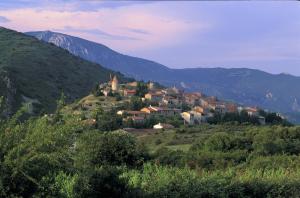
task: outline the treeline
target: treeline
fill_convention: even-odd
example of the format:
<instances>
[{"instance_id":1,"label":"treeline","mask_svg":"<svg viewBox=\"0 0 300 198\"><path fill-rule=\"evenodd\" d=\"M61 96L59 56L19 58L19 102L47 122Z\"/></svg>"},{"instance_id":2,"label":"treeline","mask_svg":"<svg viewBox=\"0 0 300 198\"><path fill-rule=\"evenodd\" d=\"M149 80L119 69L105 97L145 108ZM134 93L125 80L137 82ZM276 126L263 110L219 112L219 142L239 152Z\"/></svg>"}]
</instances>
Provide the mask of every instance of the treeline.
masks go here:
<instances>
[{"instance_id":1,"label":"treeline","mask_svg":"<svg viewBox=\"0 0 300 198\"><path fill-rule=\"evenodd\" d=\"M261 110L260 110L258 114L258 116L254 116L248 115L249 114L245 111L241 111L239 114L238 112L234 113L230 113L228 112L224 114L216 113L214 113L214 117L208 118L208 123L213 124L218 124L227 123L232 122L230 123L247 124L251 124L258 125L262 124L260 120L260 117L262 117L266 120L264 120L265 124L272 125L279 125L290 126L294 125L276 113L274 112L268 112Z\"/></svg>"}]
</instances>

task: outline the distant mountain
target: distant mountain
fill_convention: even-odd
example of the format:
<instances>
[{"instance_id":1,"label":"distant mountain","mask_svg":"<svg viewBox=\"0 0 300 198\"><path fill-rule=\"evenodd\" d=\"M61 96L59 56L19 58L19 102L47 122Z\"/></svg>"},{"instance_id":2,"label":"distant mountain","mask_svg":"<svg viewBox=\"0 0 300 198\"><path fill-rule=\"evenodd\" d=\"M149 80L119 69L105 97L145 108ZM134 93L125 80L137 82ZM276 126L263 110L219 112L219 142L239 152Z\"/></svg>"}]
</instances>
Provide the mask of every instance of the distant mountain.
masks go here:
<instances>
[{"instance_id":1,"label":"distant mountain","mask_svg":"<svg viewBox=\"0 0 300 198\"><path fill-rule=\"evenodd\" d=\"M98 64L89 62L73 55L67 51L54 45L42 42L37 39L27 35L3 28L0 28L0 96L5 96L5 115L13 114L24 102L34 103L36 110L42 110L48 112L55 110L57 100L63 91L66 96L67 100L71 101L87 95L96 84L98 82L103 82L109 80L109 74L114 72L103 67ZM121 79L123 79L122 75L118 74Z\"/></svg>"},{"instance_id":2,"label":"distant mountain","mask_svg":"<svg viewBox=\"0 0 300 198\"><path fill-rule=\"evenodd\" d=\"M105 46L100 44L64 34L47 31L42 32L28 32L27 34L36 37L41 40L52 43L67 50L73 54L90 61L98 63L112 70L119 71L128 76L138 79L156 81L167 86L175 85L183 88L189 91L201 91L209 95L214 95L223 99L235 101L247 105L255 105L272 110L283 112L293 112L293 115L300 111L300 82L300 78L285 74L274 75L257 70L249 69L235 69L213 68L177 69L171 69L165 66L155 62L143 59L120 54Z\"/></svg>"},{"instance_id":3,"label":"distant mountain","mask_svg":"<svg viewBox=\"0 0 300 198\"><path fill-rule=\"evenodd\" d=\"M40 32L27 32L26 34L33 36L41 40L51 43L55 44L55 45L68 50L68 51L77 56L81 57L85 59L102 65L113 70L118 71L128 76L133 77L137 79L143 79L147 76L157 76L157 71L164 72L168 72L172 70L160 64L154 62L139 58L123 55L119 53L112 50L104 45L92 42L79 38L59 33L52 32L48 31Z\"/></svg>"}]
</instances>

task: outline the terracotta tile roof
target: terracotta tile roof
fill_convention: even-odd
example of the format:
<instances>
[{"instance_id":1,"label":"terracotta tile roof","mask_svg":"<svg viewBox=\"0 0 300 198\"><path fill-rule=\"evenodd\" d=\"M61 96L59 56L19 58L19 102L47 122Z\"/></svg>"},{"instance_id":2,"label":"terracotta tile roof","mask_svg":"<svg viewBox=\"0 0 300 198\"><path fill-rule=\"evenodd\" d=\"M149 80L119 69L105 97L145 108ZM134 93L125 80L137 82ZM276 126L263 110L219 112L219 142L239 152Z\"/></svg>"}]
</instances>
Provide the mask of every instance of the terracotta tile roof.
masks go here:
<instances>
[{"instance_id":1,"label":"terracotta tile roof","mask_svg":"<svg viewBox=\"0 0 300 198\"><path fill-rule=\"evenodd\" d=\"M256 108L248 107L247 106L246 111L251 112L258 112L258 109Z\"/></svg>"},{"instance_id":2,"label":"terracotta tile roof","mask_svg":"<svg viewBox=\"0 0 300 198\"><path fill-rule=\"evenodd\" d=\"M126 91L124 92L130 93L134 93L135 95L136 91L137 90L129 90L127 89L123 91Z\"/></svg>"},{"instance_id":3,"label":"terracotta tile roof","mask_svg":"<svg viewBox=\"0 0 300 198\"><path fill-rule=\"evenodd\" d=\"M170 111L174 110L175 111L179 111L180 109L171 108L163 107L152 106L148 107L156 111Z\"/></svg>"},{"instance_id":4,"label":"terracotta tile roof","mask_svg":"<svg viewBox=\"0 0 300 198\"><path fill-rule=\"evenodd\" d=\"M157 111L153 109L148 107L144 107L146 108L143 108L140 110L144 112L147 111L147 110L151 112L153 112Z\"/></svg>"},{"instance_id":5,"label":"terracotta tile roof","mask_svg":"<svg viewBox=\"0 0 300 198\"><path fill-rule=\"evenodd\" d=\"M139 111L124 111L124 113L131 114L145 114L145 112Z\"/></svg>"}]
</instances>

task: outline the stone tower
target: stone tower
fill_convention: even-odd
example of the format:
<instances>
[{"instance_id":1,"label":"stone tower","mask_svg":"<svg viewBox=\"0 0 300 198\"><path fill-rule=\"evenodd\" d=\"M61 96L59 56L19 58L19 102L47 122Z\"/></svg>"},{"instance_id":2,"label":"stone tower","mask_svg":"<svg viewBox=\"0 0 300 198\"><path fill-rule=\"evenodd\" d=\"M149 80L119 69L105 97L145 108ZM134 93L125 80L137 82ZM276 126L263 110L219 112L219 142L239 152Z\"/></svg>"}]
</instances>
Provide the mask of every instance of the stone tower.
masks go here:
<instances>
[{"instance_id":1,"label":"stone tower","mask_svg":"<svg viewBox=\"0 0 300 198\"><path fill-rule=\"evenodd\" d=\"M152 90L156 87L154 87L154 83L153 82L149 82L148 85L148 89Z\"/></svg>"},{"instance_id":2,"label":"stone tower","mask_svg":"<svg viewBox=\"0 0 300 198\"><path fill-rule=\"evenodd\" d=\"M118 80L116 75L115 75L112 80L111 83L112 92L113 91L118 91Z\"/></svg>"}]
</instances>

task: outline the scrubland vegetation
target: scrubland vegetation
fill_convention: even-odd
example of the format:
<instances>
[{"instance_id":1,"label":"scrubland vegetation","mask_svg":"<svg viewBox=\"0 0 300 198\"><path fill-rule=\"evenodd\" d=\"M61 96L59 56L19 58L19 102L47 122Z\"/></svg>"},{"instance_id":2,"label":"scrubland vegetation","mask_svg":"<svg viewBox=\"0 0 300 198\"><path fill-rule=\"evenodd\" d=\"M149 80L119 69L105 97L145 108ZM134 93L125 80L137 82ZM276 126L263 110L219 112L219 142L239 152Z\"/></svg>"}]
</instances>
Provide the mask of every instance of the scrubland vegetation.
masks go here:
<instances>
[{"instance_id":1,"label":"scrubland vegetation","mask_svg":"<svg viewBox=\"0 0 300 198\"><path fill-rule=\"evenodd\" d=\"M35 118L25 119L22 110L9 120L1 120L0 131L0 197L7 197L297 197L300 193L300 157L300 127L239 125L241 124L205 125L190 128L186 127L138 134L134 135L121 130L102 130L106 128L92 128L82 121L79 116L62 114L59 107L54 115ZM100 126L105 126L112 121L112 117L100 115L96 123Z\"/></svg>"}]
</instances>

